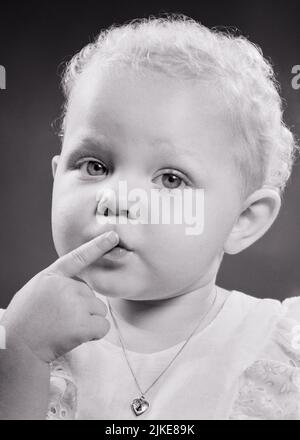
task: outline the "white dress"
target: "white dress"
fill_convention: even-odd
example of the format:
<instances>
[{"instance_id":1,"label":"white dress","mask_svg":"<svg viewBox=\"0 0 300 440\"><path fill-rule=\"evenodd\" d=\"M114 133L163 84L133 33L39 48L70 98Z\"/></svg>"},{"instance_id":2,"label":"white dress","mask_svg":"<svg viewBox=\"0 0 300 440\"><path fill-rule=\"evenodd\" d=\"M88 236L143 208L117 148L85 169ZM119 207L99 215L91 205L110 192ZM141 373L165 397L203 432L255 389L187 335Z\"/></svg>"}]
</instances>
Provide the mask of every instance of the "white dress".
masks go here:
<instances>
[{"instance_id":1,"label":"white dress","mask_svg":"<svg viewBox=\"0 0 300 440\"><path fill-rule=\"evenodd\" d=\"M150 405L149 410L136 417L131 407L132 401L140 395L121 348L104 339L83 344L52 363L49 407L47 419L158 420L244 419L300 419L300 298L291 298L282 302L270 299L258 299L235 290L230 294L222 308L212 322L201 332L195 334L171 366L145 396ZM139 353L127 350L130 362L142 390L146 390L168 364L183 343L181 343L167 349L153 353Z\"/></svg>"}]
</instances>

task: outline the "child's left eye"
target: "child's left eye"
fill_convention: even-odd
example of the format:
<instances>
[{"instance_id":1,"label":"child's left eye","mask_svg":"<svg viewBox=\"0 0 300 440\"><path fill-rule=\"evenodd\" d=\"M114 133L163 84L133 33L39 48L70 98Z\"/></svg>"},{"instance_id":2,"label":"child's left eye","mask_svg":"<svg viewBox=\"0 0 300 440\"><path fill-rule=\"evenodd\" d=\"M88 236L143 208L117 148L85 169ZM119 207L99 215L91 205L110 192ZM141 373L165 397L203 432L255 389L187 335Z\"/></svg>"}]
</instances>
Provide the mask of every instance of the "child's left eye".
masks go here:
<instances>
[{"instance_id":1,"label":"child's left eye","mask_svg":"<svg viewBox=\"0 0 300 440\"><path fill-rule=\"evenodd\" d=\"M182 177L178 176L177 174L171 173L164 173L157 177L162 177L162 182L164 186L168 189L178 189L181 185L181 183L187 184Z\"/></svg>"}]
</instances>

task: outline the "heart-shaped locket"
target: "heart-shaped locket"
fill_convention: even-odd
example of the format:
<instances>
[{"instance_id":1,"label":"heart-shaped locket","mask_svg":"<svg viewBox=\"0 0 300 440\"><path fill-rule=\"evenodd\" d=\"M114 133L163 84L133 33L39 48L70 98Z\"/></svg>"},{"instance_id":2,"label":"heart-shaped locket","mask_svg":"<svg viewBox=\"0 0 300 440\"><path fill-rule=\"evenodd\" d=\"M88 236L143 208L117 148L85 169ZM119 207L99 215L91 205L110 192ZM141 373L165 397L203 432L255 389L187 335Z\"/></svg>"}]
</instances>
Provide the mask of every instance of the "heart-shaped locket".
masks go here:
<instances>
[{"instance_id":1,"label":"heart-shaped locket","mask_svg":"<svg viewBox=\"0 0 300 440\"><path fill-rule=\"evenodd\" d=\"M139 397L141 398L134 399L131 405L132 408L136 416L143 414L146 410L148 410L150 406L143 396Z\"/></svg>"}]
</instances>

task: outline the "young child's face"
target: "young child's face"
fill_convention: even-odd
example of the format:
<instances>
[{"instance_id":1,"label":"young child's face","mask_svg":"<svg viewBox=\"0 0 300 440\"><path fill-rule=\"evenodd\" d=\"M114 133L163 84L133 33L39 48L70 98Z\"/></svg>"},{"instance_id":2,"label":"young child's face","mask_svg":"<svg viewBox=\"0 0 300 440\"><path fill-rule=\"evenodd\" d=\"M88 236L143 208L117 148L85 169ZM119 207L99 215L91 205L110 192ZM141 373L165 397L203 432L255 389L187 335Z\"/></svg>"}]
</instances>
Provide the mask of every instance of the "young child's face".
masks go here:
<instances>
[{"instance_id":1,"label":"young child's face","mask_svg":"<svg viewBox=\"0 0 300 440\"><path fill-rule=\"evenodd\" d=\"M96 65L91 65L81 76L73 91L67 115L65 136L61 155L53 159L54 186L53 190L52 223L53 236L56 249L60 256L109 229L115 229L127 247L133 250L130 256L117 262L100 259L80 274L95 290L108 296L132 299L164 299L190 292L205 285L215 277L223 254L223 245L234 224L241 207L239 181L231 152L236 141L222 100L213 89L200 83L180 83L161 74L148 73L142 77L125 68L121 74L100 72ZM180 176L177 184L179 188L204 189L204 231L199 235L186 235L186 224L130 224L100 225L96 213L96 194L108 189L113 191L117 198L119 181L126 181L128 192L137 187L149 193L152 188L168 188L168 176L173 173ZM84 148L84 160L72 157L73 153ZM118 215L117 211L110 211L109 215ZM100 146L107 145L108 151Z\"/></svg>"}]
</instances>

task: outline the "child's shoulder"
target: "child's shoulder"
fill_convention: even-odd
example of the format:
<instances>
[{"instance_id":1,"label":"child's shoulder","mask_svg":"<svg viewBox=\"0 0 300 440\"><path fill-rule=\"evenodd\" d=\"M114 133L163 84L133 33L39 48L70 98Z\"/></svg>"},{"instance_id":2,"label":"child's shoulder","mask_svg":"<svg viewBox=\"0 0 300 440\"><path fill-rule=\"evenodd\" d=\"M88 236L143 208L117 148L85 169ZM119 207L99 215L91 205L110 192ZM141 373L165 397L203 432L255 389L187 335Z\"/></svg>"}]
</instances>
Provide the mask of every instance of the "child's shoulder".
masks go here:
<instances>
[{"instance_id":1,"label":"child's shoulder","mask_svg":"<svg viewBox=\"0 0 300 440\"><path fill-rule=\"evenodd\" d=\"M244 331L248 339L250 333L253 340L256 338L255 347L260 346L261 351L266 357L268 352L274 356L275 352L284 359L288 351L297 357L300 366L300 297L296 297L288 298L282 301L269 298L257 298L239 291L234 290L229 298L231 313L231 318L235 319L241 330L241 338ZM261 336L261 342L259 345L259 336Z\"/></svg>"},{"instance_id":2,"label":"child's shoulder","mask_svg":"<svg viewBox=\"0 0 300 440\"><path fill-rule=\"evenodd\" d=\"M258 298L250 294L237 290L233 290L231 291L226 291L230 293L229 297L231 301L229 301L231 305L235 310L235 311L240 310L241 312L248 313L254 312L258 313L260 311L265 312L270 315L274 314L278 316L278 318L288 318L293 319L300 322L300 297L294 297L288 298L282 301L272 298Z\"/></svg>"}]
</instances>

